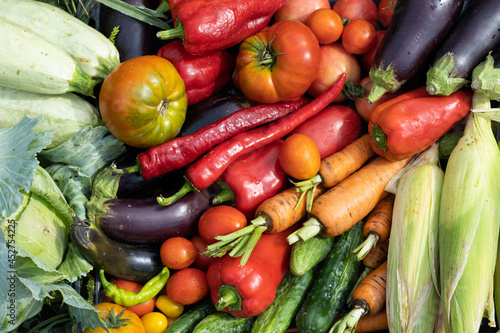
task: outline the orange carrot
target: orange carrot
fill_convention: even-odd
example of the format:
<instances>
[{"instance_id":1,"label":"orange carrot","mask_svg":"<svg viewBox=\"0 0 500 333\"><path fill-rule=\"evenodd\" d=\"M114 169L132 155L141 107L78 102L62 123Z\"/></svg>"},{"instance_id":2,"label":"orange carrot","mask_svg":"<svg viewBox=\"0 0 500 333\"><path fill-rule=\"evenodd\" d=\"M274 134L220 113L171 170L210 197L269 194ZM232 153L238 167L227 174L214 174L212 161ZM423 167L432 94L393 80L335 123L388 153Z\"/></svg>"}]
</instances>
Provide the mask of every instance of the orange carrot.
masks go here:
<instances>
[{"instance_id":1,"label":"orange carrot","mask_svg":"<svg viewBox=\"0 0 500 333\"><path fill-rule=\"evenodd\" d=\"M358 259L362 260L372 248L376 246L377 242L383 241L389 238L392 220L392 212L395 198L394 194L389 194L379 202L366 218L363 230L363 232L366 238L354 251L357 255Z\"/></svg>"},{"instance_id":2,"label":"orange carrot","mask_svg":"<svg viewBox=\"0 0 500 333\"><path fill-rule=\"evenodd\" d=\"M389 242L389 237L383 241L379 241L376 246L371 249L363 259L363 266L373 269L377 267L387 259L388 250Z\"/></svg>"},{"instance_id":3,"label":"orange carrot","mask_svg":"<svg viewBox=\"0 0 500 333\"><path fill-rule=\"evenodd\" d=\"M386 308L384 307L381 311L373 315L369 315L361 317L355 329L355 333L367 333L380 331L384 330L388 330L388 322Z\"/></svg>"},{"instance_id":4,"label":"orange carrot","mask_svg":"<svg viewBox=\"0 0 500 333\"><path fill-rule=\"evenodd\" d=\"M289 243L292 244L301 239L305 241L310 238L318 234L327 237L335 237L350 229L355 224L367 216L381 199L389 194L384 189L391 179L408 164L411 158L409 158L399 161L389 161L381 157L378 157L357 171L337 185L331 188L315 200L308 219L304 224L302 228L291 234L288 238Z\"/></svg>"}]
</instances>

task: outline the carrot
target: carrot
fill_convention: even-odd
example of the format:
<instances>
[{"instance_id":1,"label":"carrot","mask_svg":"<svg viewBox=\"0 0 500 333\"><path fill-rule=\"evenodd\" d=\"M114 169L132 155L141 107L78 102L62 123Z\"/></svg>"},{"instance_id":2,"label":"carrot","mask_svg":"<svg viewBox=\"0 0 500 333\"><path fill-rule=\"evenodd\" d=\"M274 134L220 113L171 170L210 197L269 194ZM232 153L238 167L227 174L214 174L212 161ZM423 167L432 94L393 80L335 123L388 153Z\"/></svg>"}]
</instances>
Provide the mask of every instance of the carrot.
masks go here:
<instances>
[{"instance_id":1,"label":"carrot","mask_svg":"<svg viewBox=\"0 0 500 333\"><path fill-rule=\"evenodd\" d=\"M389 237L383 241L379 241L367 254L363 259L363 265L371 269L375 269L377 267L387 259L389 242Z\"/></svg>"},{"instance_id":2,"label":"carrot","mask_svg":"<svg viewBox=\"0 0 500 333\"><path fill-rule=\"evenodd\" d=\"M382 157L378 157L332 188L331 188L314 201L311 212L309 214L309 218L300 229L290 235L288 238L289 243L292 244L301 239L305 241L310 238L318 234L327 237L335 237L350 229L355 224L367 216L380 200L389 194L384 189L391 179L408 164L411 158L407 158L399 161L388 161Z\"/></svg>"},{"instance_id":3,"label":"carrot","mask_svg":"<svg viewBox=\"0 0 500 333\"><path fill-rule=\"evenodd\" d=\"M381 311L373 315L369 315L361 317L355 329L355 333L367 333L380 331L384 330L388 330L388 322L386 308L384 307Z\"/></svg>"},{"instance_id":4,"label":"carrot","mask_svg":"<svg viewBox=\"0 0 500 333\"><path fill-rule=\"evenodd\" d=\"M389 238L392 220L392 212L395 198L394 194L389 194L379 202L367 217L364 225L363 232L366 238L354 251L356 253L359 260L363 260L369 251L376 246L377 242L383 241Z\"/></svg>"}]
</instances>

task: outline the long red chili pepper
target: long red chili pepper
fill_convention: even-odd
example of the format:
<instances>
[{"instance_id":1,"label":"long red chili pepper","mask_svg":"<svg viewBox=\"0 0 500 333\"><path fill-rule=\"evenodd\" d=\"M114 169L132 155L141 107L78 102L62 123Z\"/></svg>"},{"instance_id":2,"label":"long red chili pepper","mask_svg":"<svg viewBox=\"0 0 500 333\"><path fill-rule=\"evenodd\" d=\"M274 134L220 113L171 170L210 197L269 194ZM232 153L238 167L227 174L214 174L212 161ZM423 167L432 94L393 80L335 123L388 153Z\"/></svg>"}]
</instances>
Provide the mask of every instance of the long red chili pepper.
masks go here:
<instances>
[{"instance_id":1,"label":"long red chili pepper","mask_svg":"<svg viewBox=\"0 0 500 333\"><path fill-rule=\"evenodd\" d=\"M229 165L240 156L251 151L268 144L283 137L288 134L299 125L319 112L335 100L342 90L345 80L345 72L335 84L311 102L288 115L274 122L268 124L236 135L213 148L209 152L199 159L187 169L185 174L186 184L175 194L169 198L158 197L158 202L163 205L168 205L174 202L190 191L195 190L203 190L215 182Z\"/></svg>"},{"instance_id":2,"label":"long red chili pepper","mask_svg":"<svg viewBox=\"0 0 500 333\"><path fill-rule=\"evenodd\" d=\"M309 99L299 99L294 101L259 105L237 111L189 135L173 139L162 144L148 149L143 153L138 154L137 158L142 176L146 180L183 167L194 161L200 156L216 145L240 133L255 127L283 117L307 103ZM129 171L136 171L134 168Z\"/></svg>"}]
</instances>

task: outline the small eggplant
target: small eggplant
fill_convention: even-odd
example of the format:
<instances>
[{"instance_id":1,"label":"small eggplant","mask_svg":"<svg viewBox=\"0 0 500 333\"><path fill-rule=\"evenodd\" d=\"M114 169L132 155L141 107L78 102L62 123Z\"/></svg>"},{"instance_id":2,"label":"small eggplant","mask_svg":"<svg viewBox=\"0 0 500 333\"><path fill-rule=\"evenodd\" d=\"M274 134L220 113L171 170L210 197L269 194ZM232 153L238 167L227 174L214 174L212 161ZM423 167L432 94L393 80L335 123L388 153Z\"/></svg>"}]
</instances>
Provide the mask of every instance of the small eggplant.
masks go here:
<instances>
[{"instance_id":1,"label":"small eggplant","mask_svg":"<svg viewBox=\"0 0 500 333\"><path fill-rule=\"evenodd\" d=\"M159 246L129 244L116 241L109 238L98 228L87 220L80 220L75 215L75 219L69 230L70 237L83 256L93 265L95 269L104 269L106 273L115 277L143 283L149 280L159 273L163 267L160 254Z\"/></svg>"}]
</instances>

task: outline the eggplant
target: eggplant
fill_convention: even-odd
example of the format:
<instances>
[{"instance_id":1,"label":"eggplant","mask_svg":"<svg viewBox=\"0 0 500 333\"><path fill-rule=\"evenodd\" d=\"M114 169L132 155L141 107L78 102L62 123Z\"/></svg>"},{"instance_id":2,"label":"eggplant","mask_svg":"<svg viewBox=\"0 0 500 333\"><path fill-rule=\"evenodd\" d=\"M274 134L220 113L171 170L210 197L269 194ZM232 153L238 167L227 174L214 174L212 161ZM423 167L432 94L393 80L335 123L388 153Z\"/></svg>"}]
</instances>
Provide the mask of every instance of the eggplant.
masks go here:
<instances>
[{"instance_id":1,"label":"eggplant","mask_svg":"<svg viewBox=\"0 0 500 333\"><path fill-rule=\"evenodd\" d=\"M383 39L375 55L369 74L372 84L372 88L367 100L372 103L378 100L384 93L397 91L409 80L424 68L426 71L428 65L439 45L458 20L465 0L431 0L427 1L415 0L397 0L391 22Z\"/></svg>"},{"instance_id":2,"label":"eggplant","mask_svg":"<svg viewBox=\"0 0 500 333\"><path fill-rule=\"evenodd\" d=\"M189 135L210 124L241 109L246 108L251 106L250 102L246 100L243 96L227 93L211 96L189 107L187 111L185 121L178 135L178 137Z\"/></svg>"},{"instance_id":3,"label":"eggplant","mask_svg":"<svg viewBox=\"0 0 500 333\"><path fill-rule=\"evenodd\" d=\"M69 230L70 237L80 252L97 270L102 269L108 274L118 278L125 279L141 283L145 283L159 273L163 267L161 259L159 246L130 244L116 241L109 238L98 227L90 223L89 219L81 220L75 215L74 221Z\"/></svg>"},{"instance_id":4,"label":"eggplant","mask_svg":"<svg viewBox=\"0 0 500 333\"><path fill-rule=\"evenodd\" d=\"M473 69L486 58L489 52L497 49L500 45L500 13L498 0L483 0L481 1L475 1L463 14L458 22L438 49L434 64L427 73L426 90L432 95L449 95L464 86L469 80Z\"/></svg>"}]
</instances>

